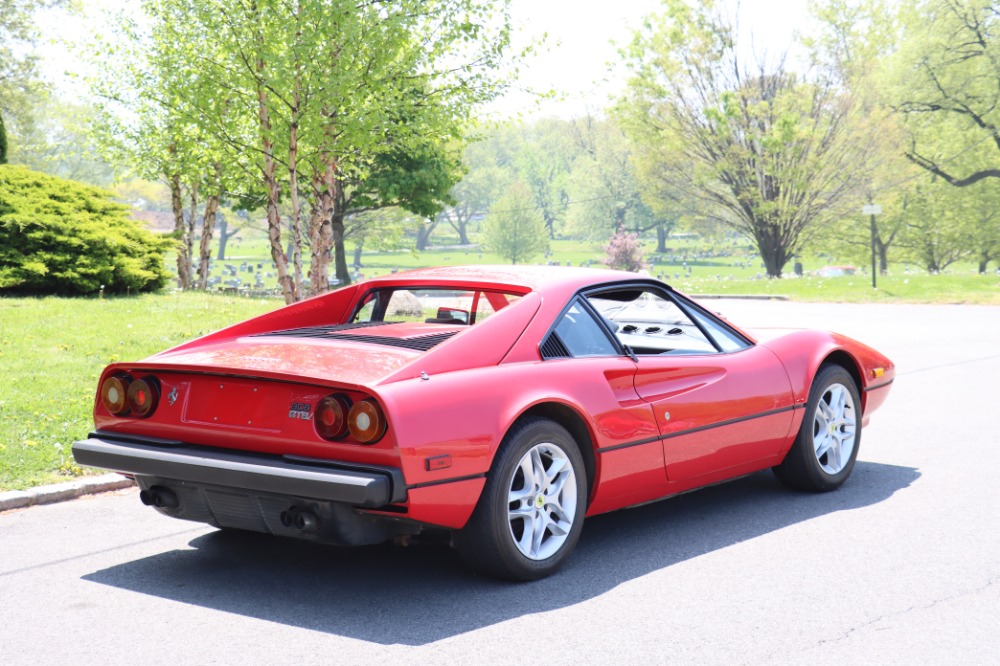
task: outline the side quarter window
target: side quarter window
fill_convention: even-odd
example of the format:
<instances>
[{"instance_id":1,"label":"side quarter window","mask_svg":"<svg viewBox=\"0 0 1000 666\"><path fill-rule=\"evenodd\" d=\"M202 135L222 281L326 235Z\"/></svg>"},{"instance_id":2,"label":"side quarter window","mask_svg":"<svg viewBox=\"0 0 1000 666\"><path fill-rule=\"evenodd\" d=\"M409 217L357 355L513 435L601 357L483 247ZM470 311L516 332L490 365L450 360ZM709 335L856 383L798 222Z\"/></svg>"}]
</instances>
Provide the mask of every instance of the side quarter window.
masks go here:
<instances>
[{"instance_id":1,"label":"side quarter window","mask_svg":"<svg viewBox=\"0 0 1000 666\"><path fill-rule=\"evenodd\" d=\"M570 356L575 357L616 356L619 352L609 337L607 331L579 301L575 300L561 317L555 328L546 339L542 346L542 354L544 358L554 358Z\"/></svg>"}]
</instances>

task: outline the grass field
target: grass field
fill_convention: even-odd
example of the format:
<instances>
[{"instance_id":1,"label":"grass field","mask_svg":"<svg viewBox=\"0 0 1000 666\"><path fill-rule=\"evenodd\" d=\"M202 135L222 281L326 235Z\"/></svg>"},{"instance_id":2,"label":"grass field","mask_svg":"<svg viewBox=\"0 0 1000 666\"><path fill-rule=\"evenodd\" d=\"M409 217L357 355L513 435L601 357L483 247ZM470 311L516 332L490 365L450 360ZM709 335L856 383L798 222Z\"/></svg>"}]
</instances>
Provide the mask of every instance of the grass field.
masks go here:
<instances>
[{"instance_id":1,"label":"grass field","mask_svg":"<svg viewBox=\"0 0 1000 666\"><path fill-rule=\"evenodd\" d=\"M91 413L99 374L106 364L119 360L139 359L184 341L278 306L280 301L239 298L190 293L107 299L45 298L0 298L0 490L20 489L81 474L70 454L72 440L85 437L92 426Z\"/></svg>"},{"instance_id":2,"label":"grass field","mask_svg":"<svg viewBox=\"0 0 1000 666\"><path fill-rule=\"evenodd\" d=\"M735 294L781 296L804 301L956 303L1000 304L1000 274L977 275L971 263L957 264L941 275L931 275L914 267L892 265L889 275L877 277L878 289L872 289L870 273L861 273L835 278L810 277L824 266L852 263L835 257L808 256L802 259L805 277L793 277L793 264L786 265L787 277L780 280L768 280L758 257L745 242L725 241L708 251L703 241L693 238L671 238L668 242L669 253L657 254L650 251L654 244L646 241L646 258L654 260L648 270L650 274L689 294L731 295ZM506 264L499 256L471 247L444 245L459 239L446 237L436 239L437 245L419 253L411 251L367 252L362 255L362 265L358 272L363 279L420 267L472 264ZM237 276L251 286L256 280L256 274L238 270L241 265L262 266L265 275L273 271L266 238L252 236L230 245L228 260L214 262L213 275L222 276L225 263L238 268ZM557 239L551 243L551 254L547 257L537 257L535 263L555 262L564 265L601 267L604 254L604 243ZM276 286L275 278L264 279L267 289ZM168 266L176 260L169 256ZM348 257L351 264L351 249L349 245Z\"/></svg>"},{"instance_id":3,"label":"grass field","mask_svg":"<svg viewBox=\"0 0 1000 666\"><path fill-rule=\"evenodd\" d=\"M252 299L216 293L169 293L128 298L0 298L0 490L20 489L90 472L75 466L69 449L73 440L85 436L91 427L91 411L99 373L110 361L139 359L189 339L282 305L278 299ZM1000 304L1000 275L976 275L968 264L938 276L898 266L878 280L878 289L872 289L870 274L823 278L807 276L824 265L845 263L832 258L811 257L803 261L807 277L763 280L761 264L744 245L730 244L706 252L691 239L670 240L671 251L657 258L648 272L691 295L748 295L781 296L797 300L884 303L891 302ZM403 252L364 253L360 272L367 278L400 270L425 266L491 263L504 263L497 257L468 248L436 247L421 253ZM555 240L548 261L564 264L601 266L603 244ZM231 245L230 257L215 267L220 274L225 263L271 266L265 240L257 239Z\"/></svg>"}]
</instances>

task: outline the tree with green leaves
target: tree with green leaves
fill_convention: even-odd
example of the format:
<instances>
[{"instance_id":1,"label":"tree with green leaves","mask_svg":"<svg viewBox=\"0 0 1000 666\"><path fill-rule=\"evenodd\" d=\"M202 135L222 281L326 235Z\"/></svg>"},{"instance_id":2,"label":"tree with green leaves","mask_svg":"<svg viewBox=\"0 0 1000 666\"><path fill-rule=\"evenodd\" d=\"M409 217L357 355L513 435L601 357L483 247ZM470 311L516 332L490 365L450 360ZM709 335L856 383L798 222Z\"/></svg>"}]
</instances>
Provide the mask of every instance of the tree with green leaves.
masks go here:
<instances>
[{"instance_id":1,"label":"tree with green leaves","mask_svg":"<svg viewBox=\"0 0 1000 666\"><path fill-rule=\"evenodd\" d=\"M731 227L756 242L770 277L780 277L785 264L800 250L819 227L839 219L841 213L861 203L858 194L870 168L871 146L863 115L851 97L836 82L823 76L807 77L789 71L780 60L772 64L762 60L747 68L737 49L735 28L722 14L720 2L703 0L689 4L681 0L665 0L663 13L650 18L623 53L632 74L625 97L618 103L617 114L637 150L650 151L661 167L660 173L677 197L699 214Z\"/></svg>"},{"instance_id":2,"label":"tree with green leaves","mask_svg":"<svg viewBox=\"0 0 1000 666\"><path fill-rule=\"evenodd\" d=\"M656 216L642 195L642 188L636 172L635 152L618 123L613 119L600 119L589 115L573 120L571 132L579 153L574 161L569 180L569 199L573 202L567 213L569 231L575 235L593 239L606 239L610 230L631 229L638 234L664 226L664 219ZM659 237L665 238L665 233L659 233Z\"/></svg>"},{"instance_id":3,"label":"tree with green leaves","mask_svg":"<svg viewBox=\"0 0 1000 666\"><path fill-rule=\"evenodd\" d=\"M501 194L513 178L513 171L500 165L497 158L504 134L495 131L488 136L475 138L465 146L462 156L462 177L453 187L449 195L455 202L439 214L430 224L423 227L418 235L418 251L424 249L436 223L445 222L459 235L459 243L465 245L470 244L469 227L473 220L484 217L492 204Z\"/></svg>"},{"instance_id":4,"label":"tree with green leaves","mask_svg":"<svg viewBox=\"0 0 1000 666\"><path fill-rule=\"evenodd\" d=\"M492 207L483 224L482 237L486 248L514 264L523 263L548 250L549 244L544 219L536 205L530 188L523 181L514 181Z\"/></svg>"},{"instance_id":5,"label":"tree with green leaves","mask_svg":"<svg viewBox=\"0 0 1000 666\"><path fill-rule=\"evenodd\" d=\"M312 290L326 290L326 263L333 262L337 279L350 282L344 248L350 214L395 205L426 211L425 197L409 183L380 180L386 166L406 155L425 163L429 157L441 158L471 120L474 108L502 92L507 82L496 71L509 52L510 28L506 4L479 0L401 0L391 3L358 3L347 0L240 0L146 0L143 5L152 18L153 68L159 74L139 83L151 87L150 96L196 132L167 131L179 140L191 135L210 135L228 159L247 158L251 196L263 195L272 257L286 302L304 297L302 256L306 247L312 252ZM282 235L291 229L292 256L286 258ZM447 157L432 169L439 175L450 170L451 159ZM377 200L361 201L373 191L371 182L380 183ZM437 200L437 210L448 201Z\"/></svg>"},{"instance_id":6,"label":"tree with green leaves","mask_svg":"<svg viewBox=\"0 0 1000 666\"><path fill-rule=\"evenodd\" d=\"M29 125L32 118L31 99L37 96L45 89L37 74L38 57L32 49L39 35L34 20L34 14L39 9L63 4L65 0L0 0L0 163L5 163L10 147L8 134L12 120L17 120L19 128Z\"/></svg>"},{"instance_id":7,"label":"tree with green leaves","mask_svg":"<svg viewBox=\"0 0 1000 666\"><path fill-rule=\"evenodd\" d=\"M902 4L901 27L907 37L890 63L894 74L893 104L906 118L913 137L905 155L913 163L952 186L967 187L985 179L1000 178L1000 7L992 0L908 0ZM940 132L941 123L952 126L957 131Z\"/></svg>"},{"instance_id":8,"label":"tree with green leaves","mask_svg":"<svg viewBox=\"0 0 1000 666\"><path fill-rule=\"evenodd\" d=\"M896 8L887 0L826 0L811 5L810 9L820 28L817 34L804 39L814 65L850 92L866 119L872 159L867 181L860 185L860 194L864 203L878 204L883 211L874 218L874 244L880 273L888 270L890 252L902 237L906 225L908 208L915 197L914 188L921 181L920 170L907 160L905 154L909 139L900 117L889 109L885 68L881 66L897 51L901 38ZM872 254L872 219L858 207L846 212L840 222L819 230L813 241L814 250L836 251L863 265Z\"/></svg>"}]
</instances>

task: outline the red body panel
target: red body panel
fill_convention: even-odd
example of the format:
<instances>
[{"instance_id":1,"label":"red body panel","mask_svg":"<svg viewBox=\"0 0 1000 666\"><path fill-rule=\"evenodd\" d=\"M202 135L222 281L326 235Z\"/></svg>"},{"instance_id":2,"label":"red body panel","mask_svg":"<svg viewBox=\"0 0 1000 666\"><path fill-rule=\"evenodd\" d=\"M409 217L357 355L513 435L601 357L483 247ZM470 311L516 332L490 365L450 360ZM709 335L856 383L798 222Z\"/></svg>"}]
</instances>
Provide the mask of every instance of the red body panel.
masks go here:
<instances>
[{"instance_id":1,"label":"red body panel","mask_svg":"<svg viewBox=\"0 0 1000 666\"><path fill-rule=\"evenodd\" d=\"M384 466L400 470L407 486L405 503L370 512L460 529L473 511L505 434L526 414L558 415L591 462L588 515L640 503L777 464L795 439L814 376L825 361L843 363L860 383L864 423L885 398L895 373L891 362L875 350L835 333L801 331L777 335L736 352L705 355L542 359L538 346L569 301L582 289L619 280L652 282L638 275L580 269L473 267L413 271L353 286L269 313L138 362L109 365L101 378L124 371L134 376L154 375L159 382L160 404L149 419L111 415L96 399L95 422L99 431L179 441L200 446ZM275 331L342 324L371 289L397 286L502 289L524 296L474 326L411 323L365 328L367 333L404 341L430 333L451 332L455 335L427 351L328 336L320 339L266 335ZM377 443L365 446L353 440L327 441L318 435L311 416L319 401L334 392L355 401L374 398L387 416L388 430Z\"/></svg>"}]
</instances>

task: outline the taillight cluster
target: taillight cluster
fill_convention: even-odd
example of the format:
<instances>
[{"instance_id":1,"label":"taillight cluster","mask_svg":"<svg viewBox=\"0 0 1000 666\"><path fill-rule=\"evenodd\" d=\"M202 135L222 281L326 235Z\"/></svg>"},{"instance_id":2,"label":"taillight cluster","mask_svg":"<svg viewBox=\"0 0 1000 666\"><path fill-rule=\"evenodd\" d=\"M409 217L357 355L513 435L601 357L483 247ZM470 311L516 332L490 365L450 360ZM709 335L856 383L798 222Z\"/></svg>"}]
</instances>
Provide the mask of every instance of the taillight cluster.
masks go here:
<instances>
[{"instance_id":1,"label":"taillight cluster","mask_svg":"<svg viewBox=\"0 0 1000 666\"><path fill-rule=\"evenodd\" d=\"M116 416L132 416L140 418L149 417L156 409L159 399L159 382L155 377L151 376L136 378L126 373L117 373L106 378L100 388L100 399L103 406L112 414Z\"/></svg>"},{"instance_id":2,"label":"taillight cluster","mask_svg":"<svg viewBox=\"0 0 1000 666\"><path fill-rule=\"evenodd\" d=\"M315 411L314 422L317 433L325 439L332 441L340 440L349 435L362 444L374 444L386 433L387 424L383 411L374 399L366 399L354 402L345 394L333 394L321 399Z\"/></svg>"}]
</instances>

